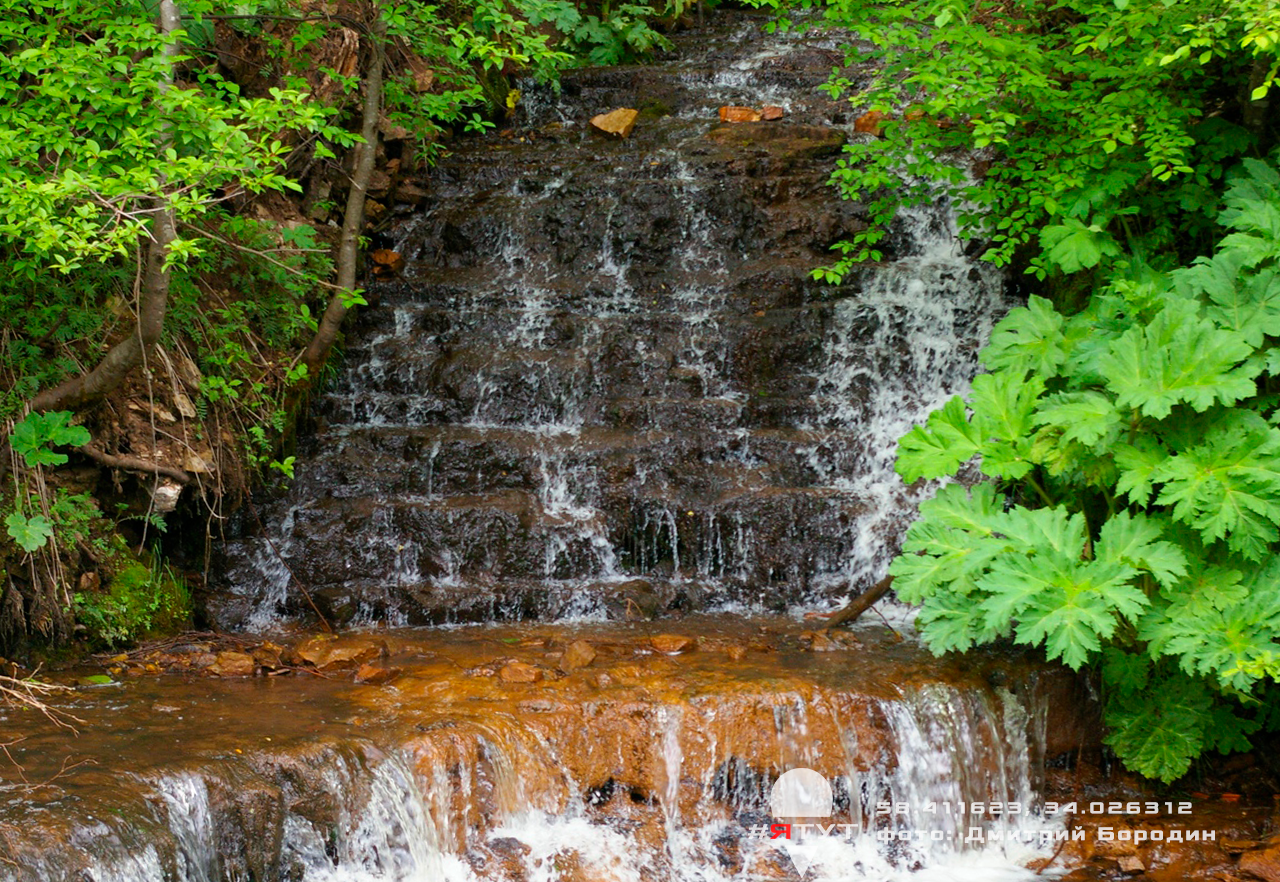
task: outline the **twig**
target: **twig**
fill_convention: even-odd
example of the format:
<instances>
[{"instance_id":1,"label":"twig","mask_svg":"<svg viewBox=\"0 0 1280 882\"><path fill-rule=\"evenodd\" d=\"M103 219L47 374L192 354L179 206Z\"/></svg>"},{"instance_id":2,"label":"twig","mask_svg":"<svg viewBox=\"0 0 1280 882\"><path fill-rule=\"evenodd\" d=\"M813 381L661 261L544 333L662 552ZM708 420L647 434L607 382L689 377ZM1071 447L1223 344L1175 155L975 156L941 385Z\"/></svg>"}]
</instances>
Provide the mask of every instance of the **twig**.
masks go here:
<instances>
[{"instance_id":1,"label":"twig","mask_svg":"<svg viewBox=\"0 0 1280 882\"><path fill-rule=\"evenodd\" d=\"M299 589L308 603L319 619L326 632L335 633L333 628L318 608L310 593L286 562L267 532L250 498L246 496L245 501L249 508L252 515L269 547L289 575L292 581Z\"/></svg>"},{"instance_id":2,"label":"twig","mask_svg":"<svg viewBox=\"0 0 1280 882\"><path fill-rule=\"evenodd\" d=\"M72 691L70 687L38 681L30 677L22 679L0 674L0 702L9 703L34 709L38 711L56 725L78 734L74 724L86 725L85 721L65 711L50 706L42 699L52 694Z\"/></svg>"}]
</instances>

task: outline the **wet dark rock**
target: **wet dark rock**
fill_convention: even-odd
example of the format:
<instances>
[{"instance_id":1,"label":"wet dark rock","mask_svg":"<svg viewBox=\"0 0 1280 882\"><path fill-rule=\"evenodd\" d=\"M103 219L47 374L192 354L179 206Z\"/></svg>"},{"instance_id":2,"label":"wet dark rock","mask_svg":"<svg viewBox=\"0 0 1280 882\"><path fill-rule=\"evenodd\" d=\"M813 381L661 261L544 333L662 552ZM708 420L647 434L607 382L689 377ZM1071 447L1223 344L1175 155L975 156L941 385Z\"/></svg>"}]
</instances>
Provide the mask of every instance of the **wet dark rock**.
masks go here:
<instances>
[{"instance_id":1,"label":"wet dark rock","mask_svg":"<svg viewBox=\"0 0 1280 882\"><path fill-rule=\"evenodd\" d=\"M258 506L270 542L252 522L223 551L222 581L210 596L211 617L224 627L260 627L280 616L313 618L312 605L335 626L381 619L422 624L603 612L613 619L642 620L739 602L770 609L848 592L848 581L876 580L899 542L919 493L896 482L888 453L895 433L966 381L976 367L977 343L1004 305L994 275L950 256L854 273L839 287L813 282L811 269L831 259L831 245L867 227L866 207L838 199L829 183L833 161L849 139L848 109L817 90L844 56L821 36L797 36L767 52L751 21L737 21L732 37L689 36L679 55L657 64L567 71L560 94L522 82L519 124L511 132L459 142L422 185L421 211L388 231L386 272L368 285L371 302L349 331L343 373L317 403L318 431L300 440L296 479L285 497ZM896 228L885 258L942 249L948 214L944 205ZM624 141L595 136L587 120L610 108L634 108L643 119ZM785 119L737 124L717 122L720 107L746 108L759 117L767 95L771 118L785 104Z\"/></svg>"}]
</instances>

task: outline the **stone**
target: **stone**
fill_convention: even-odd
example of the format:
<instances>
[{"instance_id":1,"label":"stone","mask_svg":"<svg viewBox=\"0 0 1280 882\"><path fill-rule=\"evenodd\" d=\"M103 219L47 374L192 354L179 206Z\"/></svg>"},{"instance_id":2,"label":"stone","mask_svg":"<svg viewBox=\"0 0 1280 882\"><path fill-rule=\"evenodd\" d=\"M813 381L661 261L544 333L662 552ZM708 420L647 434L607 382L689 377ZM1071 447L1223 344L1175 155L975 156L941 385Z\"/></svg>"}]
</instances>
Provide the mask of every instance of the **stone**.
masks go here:
<instances>
[{"instance_id":1,"label":"stone","mask_svg":"<svg viewBox=\"0 0 1280 882\"><path fill-rule=\"evenodd\" d=\"M236 651L224 651L216 654L214 662L206 668L207 673L222 677L239 677L252 676L257 668L257 663L252 654Z\"/></svg>"},{"instance_id":2,"label":"stone","mask_svg":"<svg viewBox=\"0 0 1280 882\"><path fill-rule=\"evenodd\" d=\"M1266 882L1280 882L1280 841L1274 841L1266 847L1256 850L1247 852L1240 857L1239 870Z\"/></svg>"},{"instance_id":3,"label":"stone","mask_svg":"<svg viewBox=\"0 0 1280 882\"><path fill-rule=\"evenodd\" d=\"M732 123L755 122L760 121L762 116L761 112L749 107L735 106L722 106L719 110L719 117L721 122Z\"/></svg>"},{"instance_id":4,"label":"stone","mask_svg":"<svg viewBox=\"0 0 1280 882\"><path fill-rule=\"evenodd\" d=\"M413 205L420 205L425 202L428 196L427 190L415 182L403 181L397 185L395 192L395 202Z\"/></svg>"},{"instance_id":5,"label":"stone","mask_svg":"<svg viewBox=\"0 0 1280 882\"><path fill-rule=\"evenodd\" d=\"M817 159L838 154L848 139L844 131L827 127L803 125L786 122L775 122L768 126L728 125L715 126L706 133L705 138L727 150L739 153L745 150L766 150L771 157L785 164L805 160Z\"/></svg>"},{"instance_id":6,"label":"stone","mask_svg":"<svg viewBox=\"0 0 1280 882\"><path fill-rule=\"evenodd\" d=\"M807 631L802 632L799 639L808 651L819 652L836 651L843 648L824 631Z\"/></svg>"},{"instance_id":7,"label":"stone","mask_svg":"<svg viewBox=\"0 0 1280 882\"><path fill-rule=\"evenodd\" d=\"M183 485L168 477L159 480L152 493L153 507L154 512L160 514L167 514L172 512L176 509L179 497L182 493Z\"/></svg>"},{"instance_id":8,"label":"stone","mask_svg":"<svg viewBox=\"0 0 1280 882\"><path fill-rule=\"evenodd\" d=\"M399 274L405 268L405 260L402 254L390 249L377 249L372 252L370 256L374 265L374 273L381 276Z\"/></svg>"},{"instance_id":9,"label":"stone","mask_svg":"<svg viewBox=\"0 0 1280 882\"><path fill-rule=\"evenodd\" d=\"M657 635L650 638L649 643L657 651L671 656L694 650L696 644L696 638L679 635Z\"/></svg>"},{"instance_id":10,"label":"stone","mask_svg":"<svg viewBox=\"0 0 1280 882\"><path fill-rule=\"evenodd\" d=\"M284 651L282 647L269 641L261 644L251 650L251 654L259 666L270 669L275 669L283 666L282 656Z\"/></svg>"},{"instance_id":11,"label":"stone","mask_svg":"<svg viewBox=\"0 0 1280 882\"><path fill-rule=\"evenodd\" d=\"M597 131L603 134L620 139L625 139L631 134L639 114L638 110L627 108L619 108L607 113L597 115L591 119L590 124Z\"/></svg>"},{"instance_id":12,"label":"stone","mask_svg":"<svg viewBox=\"0 0 1280 882\"><path fill-rule=\"evenodd\" d=\"M768 105L761 108L760 114L762 119L766 121L773 121L783 118L786 114L785 109L781 107L772 105Z\"/></svg>"},{"instance_id":13,"label":"stone","mask_svg":"<svg viewBox=\"0 0 1280 882\"><path fill-rule=\"evenodd\" d=\"M729 659L736 662L744 659L748 652L748 648L740 644L733 643L725 647L725 652Z\"/></svg>"},{"instance_id":14,"label":"stone","mask_svg":"<svg viewBox=\"0 0 1280 882\"><path fill-rule=\"evenodd\" d=\"M1141 858L1135 855L1120 857L1118 861L1119 868L1122 872L1129 873L1134 873L1145 872L1146 867Z\"/></svg>"},{"instance_id":15,"label":"stone","mask_svg":"<svg viewBox=\"0 0 1280 882\"><path fill-rule=\"evenodd\" d=\"M865 113L858 117L854 125L854 131L857 132L871 134L877 137L881 136L883 131L882 123L886 116L883 112L873 110Z\"/></svg>"},{"instance_id":16,"label":"stone","mask_svg":"<svg viewBox=\"0 0 1280 882\"><path fill-rule=\"evenodd\" d=\"M297 647L296 653L305 662L312 665L321 671L356 668L362 664L372 661L386 655L386 645L380 640L356 634L347 634L340 636L321 636L313 637Z\"/></svg>"},{"instance_id":17,"label":"stone","mask_svg":"<svg viewBox=\"0 0 1280 882\"><path fill-rule=\"evenodd\" d=\"M385 667L380 665L365 663L359 668L355 675L356 682L368 685L383 685L397 679L402 673L402 669L395 667Z\"/></svg>"},{"instance_id":18,"label":"stone","mask_svg":"<svg viewBox=\"0 0 1280 882\"><path fill-rule=\"evenodd\" d=\"M559 664L560 669L566 672L570 672L590 665L598 655L595 648L585 640L576 640L568 645L561 658Z\"/></svg>"},{"instance_id":19,"label":"stone","mask_svg":"<svg viewBox=\"0 0 1280 882\"><path fill-rule=\"evenodd\" d=\"M507 662L499 671L498 676L504 682L511 683L528 684L542 681L544 674L541 668L527 663L518 661Z\"/></svg>"}]
</instances>

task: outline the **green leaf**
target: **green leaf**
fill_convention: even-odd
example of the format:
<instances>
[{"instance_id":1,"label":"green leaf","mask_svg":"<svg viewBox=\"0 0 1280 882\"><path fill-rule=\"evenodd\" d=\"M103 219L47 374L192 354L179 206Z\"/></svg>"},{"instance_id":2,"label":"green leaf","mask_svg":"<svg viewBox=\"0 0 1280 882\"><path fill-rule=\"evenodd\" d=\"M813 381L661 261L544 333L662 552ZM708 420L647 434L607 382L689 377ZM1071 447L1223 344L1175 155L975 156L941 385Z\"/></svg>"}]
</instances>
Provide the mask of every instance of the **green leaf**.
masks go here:
<instances>
[{"instance_id":1,"label":"green leaf","mask_svg":"<svg viewBox=\"0 0 1280 882\"><path fill-rule=\"evenodd\" d=\"M1205 442L1165 460L1152 474L1153 481L1164 484L1157 497L1158 504L1171 505L1173 518L1198 530L1206 543L1224 538L1231 549L1251 560L1259 560L1269 553L1269 546L1280 534L1280 430L1270 427L1261 417L1246 411L1235 411L1210 432Z\"/></svg>"},{"instance_id":2,"label":"green leaf","mask_svg":"<svg viewBox=\"0 0 1280 882\"><path fill-rule=\"evenodd\" d=\"M1153 491L1156 472L1169 460L1169 455L1156 440L1148 435L1142 435L1135 438L1132 444L1118 443L1113 447L1115 460L1119 473L1116 485L1117 492L1126 494L1132 503L1146 506Z\"/></svg>"},{"instance_id":3,"label":"green leaf","mask_svg":"<svg viewBox=\"0 0 1280 882\"><path fill-rule=\"evenodd\" d=\"M1066 273L1071 273L1096 266L1104 256L1118 256L1121 250L1113 238L1098 225L1087 225L1074 218L1067 218L1063 224L1046 226L1040 233L1041 245L1048 259Z\"/></svg>"},{"instance_id":4,"label":"green leaf","mask_svg":"<svg viewBox=\"0 0 1280 882\"><path fill-rule=\"evenodd\" d=\"M1095 548L1095 559L1101 562L1119 564L1148 572L1163 586L1171 586L1187 573L1188 564L1185 552L1175 544L1166 540L1163 526L1159 520L1140 513L1132 514L1126 511L1121 511L1106 521L1101 528Z\"/></svg>"},{"instance_id":5,"label":"green leaf","mask_svg":"<svg viewBox=\"0 0 1280 882\"><path fill-rule=\"evenodd\" d=\"M1067 353L1062 330L1065 320L1053 307L1049 301L1036 295L1030 295L1027 307L1014 309L993 328L989 343L980 355L981 362L991 371L1006 370L1014 374L1025 375L1028 370L1045 377L1053 376L1066 359Z\"/></svg>"},{"instance_id":6,"label":"green leaf","mask_svg":"<svg viewBox=\"0 0 1280 882\"><path fill-rule=\"evenodd\" d=\"M23 456L28 468L40 465L61 465L68 461L68 456L51 451L49 447L65 445L81 446L90 442L90 435L84 427L70 425L73 413L65 411L40 414L32 412L15 425L10 441L13 450Z\"/></svg>"},{"instance_id":7,"label":"green leaf","mask_svg":"<svg viewBox=\"0 0 1280 882\"><path fill-rule=\"evenodd\" d=\"M53 537L53 527L49 520L41 515L36 515L29 518L19 512L13 512L6 517L7 534L25 551L31 553L43 547Z\"/></svg>"},{"instance_id":8,"label":"green leaf","mask_svg":"<svg viewBox=\"0 0 1280 882\"><path fill-rule=\"evenodd\" d=\"M974 456L982 441L981 429L970 422L962 399L956 395L942 408L930 414L926 427L916 427L900 440L895 468L905 481L912 483L923 478L931 479L954 474L961 464Z\"/></svg>"},{"instance_id":9,"label":"green leaf","mask_svg":"<svg viewBox=\"0 0 1280 882\"><path fill-rule=\"evenodd\" d=\"M1187 677L1174 675L1156 688L1135 691L1127 695L1116 695L1106 704L1105 721L1108 731L1105 742L1113 748L1127 766L1143 775L1169 783L1182 776L1189 769L1192 759L1199 755L1204 745L1206 727L1212 723L1211 697L1203 685Z\"/></svg>"},{"instance_id":10,"label":"green leaf","mask_svg":"<svg viewBox=\"0 0 1280 882\"><path fill-rule=\"evenodd\" d=\"M1096 391L1058 393L1047 396L1037 411L1037 425L1060 429L1063 441L1077 441L1087 447L1092 447L1107 438L1115 438L1124 419L1111 397Z\"/></svg>"},{"instance_id":11,"label":"green leaf","mask_svg":"<svg viewBox=\"0 0 1280 882\"><path fill-rule=\"evenodd\" d=\"M1145 415L1161 419L1167 417L1176 403L1185 403L1202 412L1216 403L1228 405L1254 394L1257 388L1253 380L1260 367L1243 364L1253 350L1239 333L1217 327L1210 321L1188 313L1185 308L1165 308L1146 328L1135 327L1115 341L1100 362L1109 389L1116 394L1118 407L1138 409Z\"/></svg>"}]
</instances>

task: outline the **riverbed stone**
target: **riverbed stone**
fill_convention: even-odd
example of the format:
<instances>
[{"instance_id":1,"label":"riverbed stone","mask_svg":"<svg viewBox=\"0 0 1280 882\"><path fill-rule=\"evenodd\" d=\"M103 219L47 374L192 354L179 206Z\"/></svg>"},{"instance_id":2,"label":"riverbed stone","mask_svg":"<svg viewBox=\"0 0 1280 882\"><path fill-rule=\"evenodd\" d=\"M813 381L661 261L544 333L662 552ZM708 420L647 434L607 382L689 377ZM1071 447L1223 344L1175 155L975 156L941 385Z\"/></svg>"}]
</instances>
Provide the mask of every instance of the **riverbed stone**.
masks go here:
<instances>
[{"instance_id":1,"label":"riverbed stone","mask_svg":"<svg viewBox=\"0 0 1280 882\"><path fill-rule=\"evenodd\" d=\"M762 117L761 112L753 108L741 106L723 106L719 108L720 121L726 123L739 123L760 121Z\"/></svg>"},{"instance_id":2,"label":"riverbed stone","mask_svg":"<svg viewBox=\"0 0 1280 882\"><path fill-rule=\"evenodd\" d=\"M634 128L639 114L637 110L629 108L619 108L607 113L599 114L592 118L590 122L593 129L605 135L620 139L629 138Z\"/></svg>"},{"instance_id":3,"label":"riverbed stone","mask_svg":"<svg viewBox=\"0 0 1280 882\"><path fill-rule=\"evenodd\" d=\"M244 652L234 651L225 651L217 653L212 664L205 669L207 673L221 677L239 677L252 676L257 668L257 663L253 655Z\"/></svg>"},{"instance_id":4,"label":"riverbed stone","mask_svg":"<svg viewBox=\"0 0 1280 882\"><path fill-rule=\"evenodd\" d=\"M590 665L597 658L597 651L590 643L584 640L575 640L567 646L559 662L559 668L567 673Z\"/></svg>"},{"instance_id":5,"label":"riverbed stone","mask_svg":"<svg viewBox=\"0 0 1280 882\"><path fill-rule=\"evenodd\" d=\"M658 652L669 655L676 655L692 651L696 646L696 638L683 635L667 634L652 636L649 640L650 645Z\"/></svg>"},{"instance_id":6,"label":"riverbed stone","mask_svg":"<svg viewBox=\"0 0 1280 882\"><path fill-rule=\"evenodd\" d=\"M1280 838L1261 848L1246 852L1240 857L1239 867L1241 871L1265 882L1280 882Z\"/></svg>"},{"instance_id":7,"label":"riverbed stone","mask_svg":"<svg viewBox=\"0 0 1280 882\"><path fill-rule=\"evenodd\" d=\"M304 661L322 671L328 671L349 668L355 668L362 664L384 656L387 652L386 642L381 639L358 634L345 634L341 635L319 635L308 640L296 647L296 653Z\"/></svg>"},{"instance_id":8,"label":"riverbed stone","mask_svg":"<svg viewBox=\"0 0 1280 882\"><path fill-rule=\"evenodd\" d=\"M545 677L542 669L534 665L519 661L512 661L503 665L498 671L499 678L505 683L520 684L532 684L540 681Z\"/></svg>"},{"instance_id":9,"label":"riverbed stone","mask_svg":"<svg viewBox=\"0 0 1280 882\"><path fill-rule=\"evenodd\" d=\"M390 667L377 664L365 663L358 668L355 675L356 682L369 685L381 685L392 682L402 674L402 669L398 667Z\"/></svg>"}]
</instances>

